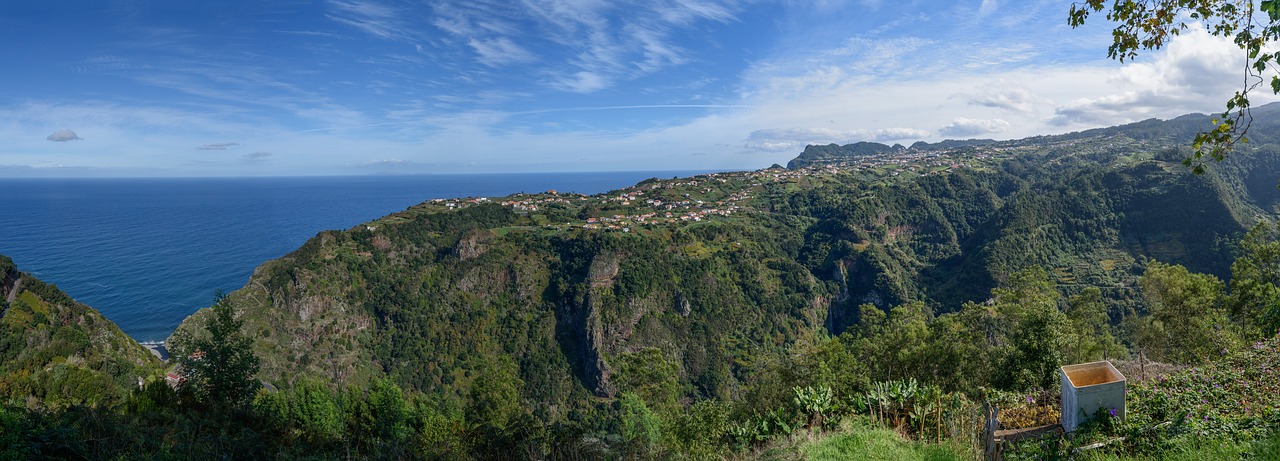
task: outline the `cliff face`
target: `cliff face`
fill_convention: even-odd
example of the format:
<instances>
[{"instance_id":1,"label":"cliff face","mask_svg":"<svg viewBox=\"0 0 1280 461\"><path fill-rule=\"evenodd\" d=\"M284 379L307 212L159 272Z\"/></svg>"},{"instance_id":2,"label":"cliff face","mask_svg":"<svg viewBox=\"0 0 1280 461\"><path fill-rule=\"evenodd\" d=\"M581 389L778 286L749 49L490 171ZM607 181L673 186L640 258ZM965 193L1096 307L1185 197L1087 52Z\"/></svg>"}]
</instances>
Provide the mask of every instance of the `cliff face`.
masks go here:
<instances>
[{"instance_id":1,"label":"cliff face","mask_svg":"<svg viewBox=\"0 0 1280 461\"><path fill-rule=\"evenodd\" d=\"M76 302L58 289L18 270L9 258L0 255L0 357L0 398L31 406L55 406L71 404L106 404L124 397L129 390L137 387L137 379L152 377L160 372L160 363L153 355L92 308Z\"/></svg>"}]
</instances>

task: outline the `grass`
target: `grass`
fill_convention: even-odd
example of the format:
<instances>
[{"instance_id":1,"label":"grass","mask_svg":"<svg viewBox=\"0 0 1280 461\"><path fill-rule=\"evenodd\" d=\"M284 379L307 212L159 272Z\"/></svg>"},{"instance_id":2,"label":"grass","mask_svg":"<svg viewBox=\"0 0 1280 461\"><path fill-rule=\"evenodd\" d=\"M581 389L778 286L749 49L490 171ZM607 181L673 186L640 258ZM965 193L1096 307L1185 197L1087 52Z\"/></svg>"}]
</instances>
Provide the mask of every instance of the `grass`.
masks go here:
<instances>
[{"instance_id":1,"label":"grass","mask_svg":"<svg viewBox=\"0 0 1280 461\"><path fill-rule=\"evenodd\" d=\"M1233 440L1216 440L1204 439L1189 443L1180 445L1169 451L1156 456L1136 456L1108 453L1091 454L1080 458L1089 461L1149 461L1165 460L1176 461L1224 460L1273 460L1280 459L1280 433L1274 433L1269 437L1250 443Z\"/></svg>"},{"instance_id":2,"label":"grass","mask_svg":"<svg viewBox=\"0 0 1280 461\"><path fill-rule=\"evenodd\" d=\"M798 449L805 460L881 460L904 461L915 460L928 461L967 460L975 458L968 450L952 444L939 444L907 440L892 430L863 421L847 421L838 433L815 441L802 444Z\"/></svg>"}]
</instances>

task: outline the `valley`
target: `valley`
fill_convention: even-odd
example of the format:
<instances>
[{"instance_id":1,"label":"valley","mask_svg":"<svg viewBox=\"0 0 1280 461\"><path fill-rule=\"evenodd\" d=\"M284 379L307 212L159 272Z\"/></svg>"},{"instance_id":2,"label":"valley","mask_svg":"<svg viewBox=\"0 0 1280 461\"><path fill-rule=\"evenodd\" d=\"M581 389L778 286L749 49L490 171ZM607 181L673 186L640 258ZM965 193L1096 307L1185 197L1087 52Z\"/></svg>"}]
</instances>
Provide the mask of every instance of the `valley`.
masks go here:
<instances>
[{"instance_id":1,"label":"valley","mask_svg":"<svg viewBox=\"0 0 1280 461\"><path fill-rule=\"evenodd\" d=\"M990 389L1013 393L1054 383L1056 366L1069 362L1128 356L1151 344L1143 334L1164 309L1144 283L1151 268L1184 267L1202 277L1230 278L1243 236L1260 220L1275 220L1280 145L1260 141L1198 176L1180 164L1188 152L1179 145L1208 119L1192 116L1023 140L810 147L786 167L650 180L598 195L549 192L432 200L343 231L323 231L294 252L258 266L248 283L225 298L260 366L252 377L275 390L260 392L240 410L264 418L264 436L297 453L323 453L358 440L371 456L391 444L427 456L487 458L498 453L526 452L531 457L585 456L702 457L758 447L780 429L746 429L777 415L806 388L832 393L827 412L858 414L857 398L883 382L912 378L964 402L978 401ZM87 371L116 374L105 398L91 398L55 385L38 372L83 362L100 341L56 349L48 359L6 361L8 401L19 402L35 385L31 407L140 401L188 412L183 394L168 397L150 386L132 397L120 370L89 361ZM179 360L197 353L214 312L207 308L184 321L166 345ZM350 425L378 413L355 402L377 395L398 403L396 436ZM6 326L46 308L23 295L6 302ZM30 317L34 324L5 333L14 345L45 335L47 318ZM130 373L154 381L161 368L143 350ZM1259 109L1258 132L1280 128L1280 118ZM1243 341L1260 331L1240 317L1241 330L1223 345ZM627 427L652 425L642 437Z\"/></svg>"}]
</instances>

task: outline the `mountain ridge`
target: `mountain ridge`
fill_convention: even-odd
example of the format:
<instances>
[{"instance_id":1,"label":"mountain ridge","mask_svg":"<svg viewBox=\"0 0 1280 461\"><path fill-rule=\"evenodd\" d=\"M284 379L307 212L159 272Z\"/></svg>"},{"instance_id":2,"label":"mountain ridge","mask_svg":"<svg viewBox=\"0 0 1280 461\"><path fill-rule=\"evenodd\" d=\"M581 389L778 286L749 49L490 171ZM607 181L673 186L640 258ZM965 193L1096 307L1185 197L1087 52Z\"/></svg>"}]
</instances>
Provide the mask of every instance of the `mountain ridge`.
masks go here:
<instances>
[{"instance_id":1,"label":"mountain ridge","mask_svg":"<svg viewBox=\"0 0 1280 461\"><path fill-rule=\"evenodd\" d=\"M1070 139L1122 133L1132 136L1141 134L1145 128L1179 125L1178 129L1181 133L1187 131L1185 125L1195 125L1191 133L1212 128L1212 117L1201 113L1189 113L1167 120L1151 118L1135 122L1108 127L1095 128L1055 135L1039 135L1026 138L1001 141L990 139L946 139L933 143L918 141L905 148L899 144L889 145L872 141L863 141L842 145L834 143L823 145L807 145L799 155L788 162L787 168L792 169L851 160L858 157L870 156L906 150L944 150L971 147L978 147L1025 142L1040 139ZM1251 116L1260 118L1273 117L1280 112L1280 102L1274 102L1252 108L1250 112Z\"/></svg>"}]
</instances>

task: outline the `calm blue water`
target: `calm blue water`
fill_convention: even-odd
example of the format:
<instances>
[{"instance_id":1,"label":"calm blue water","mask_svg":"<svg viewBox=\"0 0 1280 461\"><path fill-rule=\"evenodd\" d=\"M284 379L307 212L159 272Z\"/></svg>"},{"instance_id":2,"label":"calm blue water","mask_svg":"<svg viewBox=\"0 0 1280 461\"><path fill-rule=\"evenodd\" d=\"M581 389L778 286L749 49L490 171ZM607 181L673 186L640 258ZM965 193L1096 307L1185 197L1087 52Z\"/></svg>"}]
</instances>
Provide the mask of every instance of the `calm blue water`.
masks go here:
<instances>
[{"instance_id":1,"label":"calm blue water","mask_svg":"<svg viewBox=\"0 0 1280 461\"><path fill-rule=\"evenodd\" d=\"M96 308L138 341L163 341L187 315L210 304L216 290L232 291L244 285L257 265L292 251L323 229L346 229L433 198L492 196L551 190L592 194L628 186L650 177L686 176L700 172L655 172L567 173L360 177L147 179L0 179L0 253L11 257L19 268L63 289L77 300Z\"/></svg>"}]
</instances>

